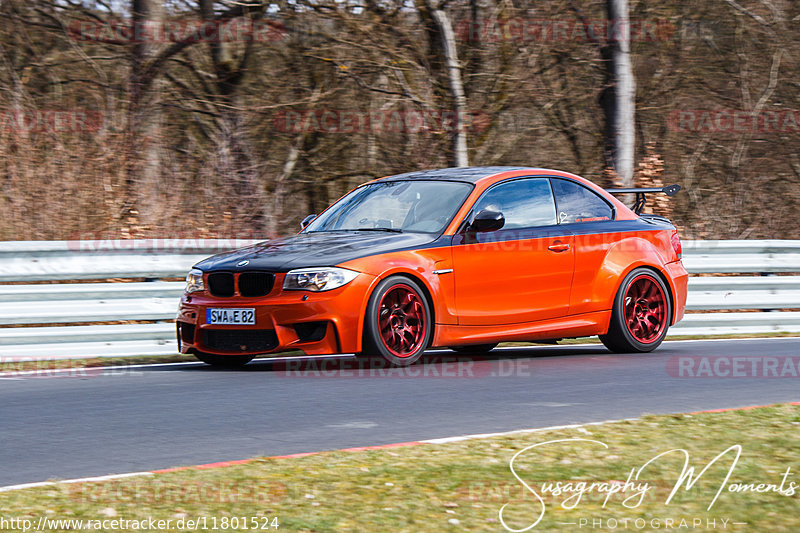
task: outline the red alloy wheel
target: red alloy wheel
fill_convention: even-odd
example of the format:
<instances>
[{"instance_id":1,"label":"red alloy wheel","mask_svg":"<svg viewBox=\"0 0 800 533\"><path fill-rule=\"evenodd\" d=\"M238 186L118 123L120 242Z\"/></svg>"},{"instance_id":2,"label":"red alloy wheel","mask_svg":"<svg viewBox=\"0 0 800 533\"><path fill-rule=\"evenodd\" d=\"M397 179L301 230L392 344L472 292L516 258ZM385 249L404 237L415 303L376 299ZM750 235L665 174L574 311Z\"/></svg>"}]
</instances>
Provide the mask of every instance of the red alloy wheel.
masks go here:
<instances>
[{"instance_id":1,"label":"red alloy wheel","mask_svg":"<svg viewBox=\"0 0 800 533\"><path fill-rule=\"evenodd\" d=\"M411 356L419 349L426 337L426 323L425 308L419 294L409 286L399 285L392 288L384 294L380 302L378 313L378 317L381 340L389 351L397 357L404 358Z\"/></svg>"},{"instance_id":2,"label":"red alloy wheel","mask_svg":"<svg viewBox=\"0 0 800 533\"><path fill-rule=\"evenodd\" d=\"M665 327L666 321L667 305L665 295L659 283L649 275L644 274L634 278L628 286L624 300L625 320L628 330L635 340L645 345L658 339Z\"/></svg>"}]
</instances>

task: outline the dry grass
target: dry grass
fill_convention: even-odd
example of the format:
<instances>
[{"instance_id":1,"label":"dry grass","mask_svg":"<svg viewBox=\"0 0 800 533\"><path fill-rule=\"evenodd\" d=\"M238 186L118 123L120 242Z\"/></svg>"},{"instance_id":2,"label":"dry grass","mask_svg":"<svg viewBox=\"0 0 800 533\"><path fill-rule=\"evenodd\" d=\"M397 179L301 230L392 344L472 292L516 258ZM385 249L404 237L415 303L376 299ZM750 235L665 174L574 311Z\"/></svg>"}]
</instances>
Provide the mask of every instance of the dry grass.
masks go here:
<instances>
[{"instance_id":1,"label":"dry grass","mask_svg":"<svg viewBox=\"0 0 800 533\"><path fill-rule=\"evenodd\" d=\"M697 472L730 446L741 445L742 454L728 483L780 484L783 473L791 467L789 481L797 481L797 433L800 422L800 407L786 405L735 412L645 417L639 420L433 445L365 451L341 451L287 459L257 459L242 465L208 470L192 469L143 477L74 485L59 485L0 494L4 518L40 518L94 520L111 518L171 520L175 531L178 520L205 517L208 524L237 517L247 520L278 517L281 531L324 532L439 532L443 531L500 532L499 511L508 504L503 516L510 527L523 528L535 522L542 506L511 474L509 460L527 447L559 439L589 439L607 444L608 450L596 443L572 441L525 451L515 462L517 472L542 498L547 510L536 531L576 531L580 519L646 520L647 526L639 531L688 531L676 525L680 519L702 519L703 525L690 530L709 531L705 519L729 520L728 530L793 533L799 530L798 494L731 493L723 480L733 461L730 454L708 470L691 490L680 490L669 506L665 502L681 474L682 456L671 454L646 469L640 479L650 484L640 507L624 508L621 495L612 496L606 505L598 492L587 493L572 511L559 507L569 495L554 496L542 493L543 482L627 480L630 471L663 452L684 448ZM711 510L707 509L721 485L725 488ZM227 530L246 531L240 524ZM672 528L665 524L667 517L675 521ZM747 523L734 528L729 522Z\"/></svg>"}]
</instances>

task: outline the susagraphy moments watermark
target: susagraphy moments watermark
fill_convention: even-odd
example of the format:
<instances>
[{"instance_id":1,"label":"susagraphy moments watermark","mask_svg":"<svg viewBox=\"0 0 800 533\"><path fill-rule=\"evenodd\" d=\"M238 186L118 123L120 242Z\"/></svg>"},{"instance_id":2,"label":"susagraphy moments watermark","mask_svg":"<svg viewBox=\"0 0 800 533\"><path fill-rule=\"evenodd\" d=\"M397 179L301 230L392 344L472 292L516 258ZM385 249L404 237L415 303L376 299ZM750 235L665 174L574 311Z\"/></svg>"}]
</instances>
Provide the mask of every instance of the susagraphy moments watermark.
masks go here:
<instances>
[{"instance_id":1,"label":"susagraphy moments watermark","mask_svg":"<svg viewBox=\"0 0 800 533\"><path fill-rule=\"evenodd\" d=\"M745 494L749 493L772 494L782 497L794 497L800 489L791 467L769 480L738 480L733 478L744 448L738 443L728 447L697 471L698 466L692 466L690 452L680 447L659 453L640 466L631 468L625 481L590 481L580 480L537 484L524 474L525 470L518 465L524 459L534 462L537 451L547 448L577 446L600 452L611 449L605 442L586 438L564 438L532 444L515 453L509 463L510 472L527 498L508 501L499 509L498 519L506 530L516 533L532 530L543 520L549 508L545 498L555 495L562 499L558 507L568 511L577 510L584 499L591 496L602 499L602 508L613 512L614 506L623 510L637 509L649 499L653 502L654 486L645 478L664 459L676 456L683 459L682 467L672 483L663 503L667 507L680 492L691 490L713 466L721 468L725 475L705 510L710 512L722 494ZM663 528L666 519L676 528L714 529L747 524L724 517L669 516L646 519L639 517L577 517L568 522L562 513L559 523L570 525L578 529L616 529L624 524L627 529L645 530ZM530 515L530 521L524 524L510 523L509 513L516 510L515 516Z\"/></svg>"}]
</instances>

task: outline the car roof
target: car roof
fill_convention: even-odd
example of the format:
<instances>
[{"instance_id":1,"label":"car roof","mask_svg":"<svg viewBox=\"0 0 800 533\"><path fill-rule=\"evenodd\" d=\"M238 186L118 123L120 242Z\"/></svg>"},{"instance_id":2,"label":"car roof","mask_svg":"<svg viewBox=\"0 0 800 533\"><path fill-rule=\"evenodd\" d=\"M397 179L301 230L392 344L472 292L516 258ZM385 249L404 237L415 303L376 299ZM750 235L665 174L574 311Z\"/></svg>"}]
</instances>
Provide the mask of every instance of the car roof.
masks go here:
<instances>
[{"instance_id":1,"label":"car roof","mask_svg":"<svg viewBox=\"0 0 800 533\"><path fill-rule=\"evenodd\" d=\"M519 166L521 167L509 166L486 166L484 167L456 167L416 171L385 177L375 181L416 180L436 180L459 181L471 183L475 183L484 178L511 171L541 171L547 169Z\"/></svg>"},{"instance_id":2,"label":"car roof","mask_svg":"<svg viewBox=\"0 0 800 533\"><path fill-rule=\"evenodd\" d=\"M483 167L456 167L417 171L394 175L375 180L369 183L414 180L431 180L454 181L475 184L480 188L484 184L490 186L497 182L518 177L532 176L545 176L571 179L590 188L603 197L617 209L617 220L624 220L636 218L635 214L622 203L598 185L587 179L568 172L545 168L525 166L485 166Z\"/></svg>"}]
</instances>

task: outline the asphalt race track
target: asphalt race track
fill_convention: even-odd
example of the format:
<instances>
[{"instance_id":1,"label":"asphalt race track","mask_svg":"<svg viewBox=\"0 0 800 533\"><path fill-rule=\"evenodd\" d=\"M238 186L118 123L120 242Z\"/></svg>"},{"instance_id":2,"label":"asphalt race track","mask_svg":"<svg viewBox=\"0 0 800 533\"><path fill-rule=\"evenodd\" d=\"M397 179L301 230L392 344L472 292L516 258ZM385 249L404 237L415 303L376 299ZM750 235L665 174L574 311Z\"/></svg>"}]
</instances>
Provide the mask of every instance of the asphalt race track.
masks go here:
<instances>
[{"instance_id":1,"label":"asphalt race track","mask_svg":"<svg viewBox=\"0 0 800 533\"><path fill-rule=\"evenodd\" d=\"M601 346L557 346L496 350L487 356L470 358L445 351L430 353L423 364L406 371L360 367L354 359L322 360L287 365L258 361L239 371L218 370L199 364L148 367L103 374L29 378L13 376L0 379L0 485L121 473L269 455L276 455L633 417L648 413L687 412L800 400L800 380L784 370L785 361L800 360L800 338L774 339L668 342L651 355L612 355ZM706 372L702 378L679 377L678 372ZM763 378L764 366L774 374L776 367L782 377Z\"/></svg>"}]
</instances>

